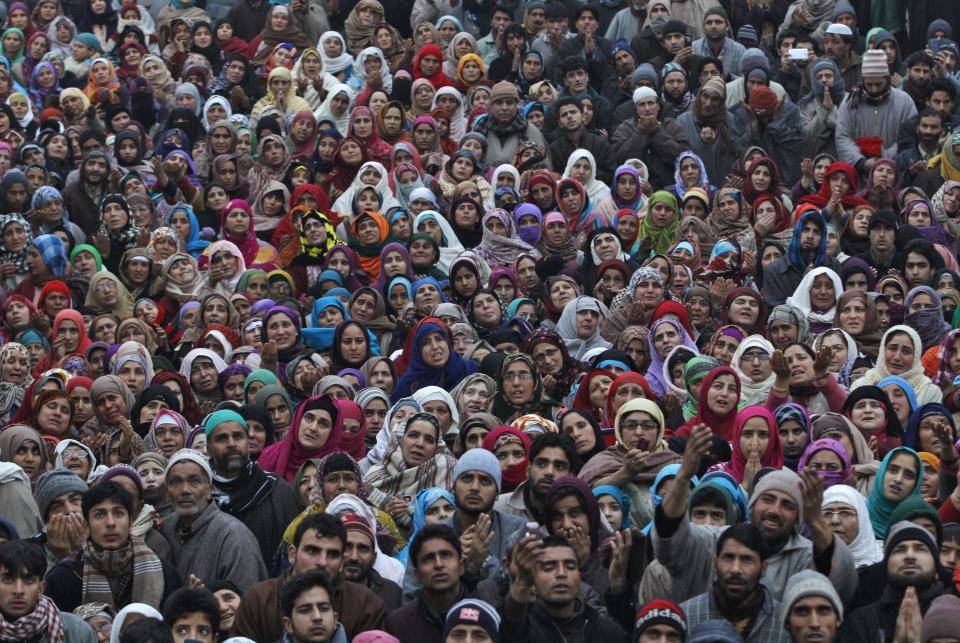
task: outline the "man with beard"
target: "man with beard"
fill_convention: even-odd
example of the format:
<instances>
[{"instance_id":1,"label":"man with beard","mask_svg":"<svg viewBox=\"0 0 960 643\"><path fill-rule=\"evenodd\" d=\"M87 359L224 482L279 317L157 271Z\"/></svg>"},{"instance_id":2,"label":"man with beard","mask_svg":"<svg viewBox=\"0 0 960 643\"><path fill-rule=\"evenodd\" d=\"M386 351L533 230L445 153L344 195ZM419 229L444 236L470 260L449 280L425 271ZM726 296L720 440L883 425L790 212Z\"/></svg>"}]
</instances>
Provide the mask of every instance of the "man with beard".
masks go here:
<instances>
[{"instance_id":1,"label":"man with beard","mask_svg":"<svg viewBox=\"0 0 960 643\"><path fill-rule=\"evenodd\" d=\"M917 110L910 96L901 90L891 86L890 75L885 53L879 50L869 50L864 53L862 67L862 80L844 100L838 109L836 131L836 142L839 160L855 166L859 171L868 157L895 158L898 152L897 135L901 123L916 116Z\"/></svg>"},{"instance_id":2,"label":"man with beard","mask_svg":"<svg viewBox=\"0 0 960 643\"><path fill-rule=\"evenodd\" d=\"M826 56L834 60L840 70L845 86L849 88L855 87L860 80L862 61L861 57L852 50L856 41L856 37L851 27L841 23L835 23L828 26L824 35L824 46ZM885 63L885 54L883 58Z\"/></svg>"},{"instance_id":3,"label":"man with beard","mask_svg":"<svg viewBox=\"0 0 960 643\"><path fill-rule=\"evenodd\" d=\"M578 599L581 582L581 563L575 546L564 537L555 535L541 539L537 536L526 536L517 543L514 559L518 573L513 580L503 608L502 638L505 642L546 643L559 640L590 642L619 642L624 640L624 633L620 626L592 605Z\"/></svg>"},{"instance_id":4,"label":"man with beard","mask_svg":"<svg viewBox=\"0 0 960 643\"><path fill-rule=\"evenodd\" d=\"M207 452L214 475L214 488L216 500L221 510L246 524L253 532L260 546L263 561L272 561L281 542L284 528L301 512L296 493L290 484L275 474L265 472L249 456L248 431L247 423L236 411L220 410L210 415L204 425L207 442Z\"/></svg>"},{"instance_id":5,"label":"man with beard","mask_svg":"<svg viewBox=\"0 0 960 643\"><path fill-rule=\"evenodd\" d=\"M843 620L844 612L843 604L829 580L821 574L811 570L806 570L795 575L788 585L782 601L780 619L790 636L791 643L836 643L838 630Z\"/></svg>"},{"instance_id":6,"label":"man with beard","mask_svg":"<svg viewBox=\"0 0 960 643\"><path fill-rule=\"evenodd\" d=\"M577 462L576 446L569 436L553 433L543 433L533 441L528 457L527 480L521 483L513 492L501 494L493 507L502 513L521 517L526 521L544 524L547 493L554 482L561 477L570 474Z\"/></svg>"},{"instance_id":7,"label":"man with beard","mask_svg":"<svg viewBox=\"0 0 960 643\"><path fill-rule=\"evenodd\" d=\"M672 62L665 64L661 71L662 101L663 108L662 113L665 118L677 118L689 109L694 98L689 89L689 83L687 74L683 67L676 63Z\"/></svg>"},{"instance_id":8,"label":"man with beard","mask_svg":"<svg viewBox=\"0 0 960 643\"><path fill-rule=\"evenodd\" d=\"M857 579L853 558L846 544L832 533L820 510L823 491L822 481L813 470L807 470L800 476L787 468L766 474L754 487L749 503L750 521L761 533L765 570L760 577L774 599L780 600L792 574L807 569L814 569L828 576L842 597L849 600L855 590ZM692 476L698 471L700 459L710 448L712 433L706 425L700 424L692 431L677 475L656 511L651 535L655 556L671 574L676 598L689 598L708 591L718 569L714 562L715 543L726 528L692 524L688 520L686 510ZM808 539L800 533L805 524L812 538Z\"/></svg>"},{"instance_id":9,"label":"man with beard","mask_svg":"<svg viewBox=\"0 0 960 643\"><path fill-rule=\"evenodd\" d=\"M814 208L810 208L800 214L796 222L787 253L764 269L763 294L764 300L771 309L784 303L794 292L811 266L825 266L839 273L840 263L833 257L826 253L827 224L822 214Z\"/></svg>"},{"instance_id":10,"label":"man with beard","mask_svg":"<svg viewBox=\"0 0 960 643\"><path fill-rule=\"evenodd\" d=\"M912 522L902 521L892 526L884 543L884 565L886 572L886 585L879 601L855 610L844 623L841 632L841 639L852 641L884 640L893 641L920 641L920 632L906 629L919 624L921 618L933 601L945 591L946 574L938 563L939 551L935 537L926 529Z\"/></svg>"},{"instance_id":11,"label":"man with beard","mask_svg":"<svg viewBox=\"0 0 960 643\"><path fill-rule=\"evenodd\" d=\"M767 569L765 544L760 530L752 524L737 524L726 529L720 536L717 542L714 566L715 580L711 589L682 603L680 608L686 616L690 629L707 620L725 620L735 625L746 643L775 642L788 642L788 637L778 620L780 604L760 581Z\"/></svg>"},{"instance_id":12,"label":"man with beard","mask_svg":"<svg viewBox=\"0 0 960 643\"><path fill-rule=\"evenodd\" d=\"M777 164L784 184L793 186L800 178L800 169L805 138L805 131L803 119L797 106L786 97L780 99L771 87L760 85L750 91L748 108L744 110L747 115L750 126L751 144L760 146L770 151L769 155Z\"/></svg>"},{"instance_id":13,"label":"man with beard","mask_svg":"<svg viewBox=\"0 0 960 643\"><path fill-rule=\"evenodd\" d=\"M612 45L611 54L616 72L615 76L611 74L605 81L600 93L612 106L616 107L629 100L633 89L633 74L637 66L637 60L635 52L631 49L626 39L621 38Z\"/></svg>"},{"instance_id":14,"label":"man with beard","mask_svg":"<svg viewBox=\"0 0 960 643\"><path fill-rule=\"evenodd\" d=\"M373 568L380 553L377 548L373 531L363 518L355 514L346 514L341 518L346 530L346 546L343 553L342 575L346 580L363 585L383 600L385 609L389 612L401 606L402 588L394 582L384 578Z\"/></svg>"},{"instance_id":15,"label":"man with beard","mask_svg":"<svg viewBox=\"0 0 960 643\"><path fill-rule=\"evenodd\" d=\"M923 109L919 112L915 125L915 141L908 147L898 145L900 151L896 159L900 173L900 185L912 185L917 178L928 169L928 160L941 153L941 137L944 133L945 121L945 116L943 112L928 107ZM901 126L901 133L905 125Z\"/></svg>"},{"instance_id":16,"label":"man with beard","mask_svg":"<svg viewBox=\"0 0 960 643\"><path fill-rule=\"evenodd\" d=\"M919 112L925 106L926 96L926 90L931 80L934 61L929 55L922 51L916 51L905 58L906 77L901 87L913 100Z\"/></svg>"},{"instance_id":17,"label":"man with beard","mask_svg":"<svg viewBox=\"0 0 960 643\"><path fill-rule=\"evenodd\" d=\"M99 232L101 226L100 205L103 198L110 193L109 184L111 165L108 157L103 151L90 151L85 154L80 166L79 180L67 186L63 191L63 206L70 214L71 221L77 224L88 238Z\"/></svg>"},{"instance_id":18,"label":"man with beard","mask_svg":"<svg viewBox=\"0 0 960 643\"><path fill-rule=\"evenodd\" d=\"M720 5L706 10L703 20L703 37L693 42L693 50L696 55L707 58L715 58L722 61L724 69L739 69L741 58L747 49L741 44L727 36L731 26L726 12Z\"/></svg>"},{"instance_id":19,"label":"man with beard","mask_svg":"<svg viewBox=\"0 0 960 643\"><path fill-rule=\"evenodd\" d=\"M954 114L957 95L957 89L952 80L944 78L935 78L925 85L922 104L918 106L918 111L922 111L926 108L938 111L944 115L944 132L954 132L960 124L960 116ZM917 131L918 116L901 124L898 135L898 149L902 151L916 144L919 135ZM936 153L939 153L943 141L939 140Z\"/></svg>"},{"instance_id":20,"label":"man with beard","mask_svg":"<svg viewBox=\"0 0 960 643\"><path fill-rule=\"evenodd\" d=\"M601 25L600 9L597 5L589 4L582 4L575 9L574 16L574 26L576 34L573 38L567 38L561 45L558 52L559 60L564 61L571 57L577 57L587 65L590 79L590 84L596 92L601 89L606 78L611 72L610 65L611 61L608 55L611 49L611 43L598 35Z\"/></svg>"},{"instance_id":21,"label":"man with beard","mask_svg":"<svg viewBox=\"0 0 960 643\"><path fill-rule=\"evenodd\" d=\"M749 130L726 109L726 85L720 77L712 77L702 85L690 109L679 116L677 120L684 130L691 149L703 160L708 176L721 182L748 144Z\"/></svg>"}]
</instances>

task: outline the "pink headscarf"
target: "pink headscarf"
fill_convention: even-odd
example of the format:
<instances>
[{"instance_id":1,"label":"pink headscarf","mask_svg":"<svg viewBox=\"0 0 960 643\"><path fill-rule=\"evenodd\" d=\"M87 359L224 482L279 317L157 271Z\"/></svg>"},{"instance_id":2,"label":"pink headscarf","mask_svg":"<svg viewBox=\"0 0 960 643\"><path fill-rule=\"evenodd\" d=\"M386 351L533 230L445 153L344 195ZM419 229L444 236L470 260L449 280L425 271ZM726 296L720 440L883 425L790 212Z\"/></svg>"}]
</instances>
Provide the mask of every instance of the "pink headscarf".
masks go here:
<instances>
[{"instance_id":1,"label":"pink headscarf","mask_svg":"<svg viewBox=\"0 0 960 643\"><path fill-rule=\"evenodd\" d=\"M258 459L258 463L264 471L277 473L292 484L301 465L308 459L319 459L335 452L341 452L340 440L343 429L343 421L341 412L332 398L326 395L310 397L297 407L289 430L282 440L265 448ZM299 434L300 424L305 412L318 409L327 411L333 420L333 427L326 441L319 449L308 451L300 444Z\"/></svg>"}]
</instances>

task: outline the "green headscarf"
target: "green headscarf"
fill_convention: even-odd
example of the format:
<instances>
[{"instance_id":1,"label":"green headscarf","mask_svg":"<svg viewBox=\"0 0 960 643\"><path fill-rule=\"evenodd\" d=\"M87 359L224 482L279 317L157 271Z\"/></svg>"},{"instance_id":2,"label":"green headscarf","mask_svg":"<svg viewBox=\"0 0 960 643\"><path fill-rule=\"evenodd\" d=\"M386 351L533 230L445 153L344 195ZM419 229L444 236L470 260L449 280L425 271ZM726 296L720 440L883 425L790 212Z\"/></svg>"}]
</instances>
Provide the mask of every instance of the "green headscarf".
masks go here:
<instances>
[{"instance_id":1,"label":"green headscarf","mask_svg":"<svg viewBox=\"0 0 960 643\"><path fill-rule=\"evenodd\" d=\"M265 280L267 277L267 273L260 269L248 269L243 272L236 286L236 291L242 293L246 291L250 279L255 276L262 276Z\"/></svg>"},{"instance_id":2,"label":"green headscarf","mask_svg":"<svg viewBox=\"0 0 960 643\"><path fill-rule=\"evenodd\" d=\"M693 384L705 378L708 373L714 368L721 364L715 358L697 355L685 364L683 380L684 386L687 392L687 398L682 407L684 420L688 420L697 415L698 411L698 399L693 396L691 388Z\"/></svg>"},{"instance_id":3,"label":"green headscarf","mask_svg":"<svg viewBox=\"0 0 960 643\"><path fill-rule=\"evenodd\" d=\"M75 257L82 252L88 252L94 257L96 265L96 272L103 270L103 261L100 253L94 246L86 244L82 244L76 246L70 253L69 257L71 266Z\"/></svg>"},{"instance_id":4,"label":"green headscarf","mask_svg":"<svg viewBox=\"0 0 960 643\"><path fill-rule=\"evenodd\" d=\"M666 253L675 241L680 225L680 219L677 200L674 194L664 190L655 192L648 200L647 208L647 216L641 219L638 237L641 241L641 247L650 247L650 254L659 253ZM656 204L664 204L671 208L674 213L673 217L666 227L662 228L655 226L651 214Z\"/></svg>"},{"instance_id":5,"label":"green headscarf","mask_svg":"<svg viewBox=\"0 0 960 643\"><path fill-rule=\"evenodd\" d=\"M279 380L273 372L265 369L256 369L249 374L244 381L243 392L243 399L247 400L247 392L250 385L254 382L262 382L266 386L279 385Z\"/></svg>"},{"instance_id":6,"label":"green headscarf","mask_svg":"<svg viewBox=\"0 0 960 643\"><path fill-rule=\"evenodd\" d=\"M885 540L889 528L893 523L891 519L894 511L900 504L915 496L919 498L922 484L923 468L923 463L917 452L908 447L900 446L888 452L878 468L870 495L867 499L867 505L871 522L877 538L881 540ZM890 461L897 455L903 453L910 454L916 461L917 476L914 487L910 494L900 502L888 500L884 494L884 478Z\"/></svg>"},{"instance_id":7,"label":"green headscarf","mask_svg":"<svg viewBox=\"0 0 960 643\"><path fill-rule=\"evenodd\" d=\"M26 39L23 31L18 28L11 27L3 31L2 35L0 35L0 40L4 39L10 33L15 33L19 35L21 40L21 48L14 57L7 57L10 61L11 65L22 62L25 56ZM5 50L2 55L6 55Z\"/></svg>"}]
</instances>

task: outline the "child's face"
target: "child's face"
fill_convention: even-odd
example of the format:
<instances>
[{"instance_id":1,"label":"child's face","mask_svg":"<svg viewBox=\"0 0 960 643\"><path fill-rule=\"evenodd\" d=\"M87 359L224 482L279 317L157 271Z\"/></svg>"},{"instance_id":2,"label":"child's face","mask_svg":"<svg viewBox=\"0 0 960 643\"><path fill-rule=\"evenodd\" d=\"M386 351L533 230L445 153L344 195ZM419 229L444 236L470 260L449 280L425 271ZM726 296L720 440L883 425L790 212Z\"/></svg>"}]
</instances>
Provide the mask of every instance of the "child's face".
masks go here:
<instances>
[{"instance_id":1,"label":"child's face","mask_svg":"<svg viewBox=\"0 0 960 643\"><path fill-rule=\"evenodd\" d=\"M217 39L223 41L230 39L233 35L232 26L228 23L222 23L217 29Z\"/></svg>"},{"instance_id":2,"label":"child's face","mask_svg":"<svg viewBox=\"0 0 960 643\"><path fill-rule=\"evenodd\" d=\"M73 53L73 57L78 60L85 60L89 58L93 55L93 50L82 43L78 41L75 41L72 46Z\"/></svg>"}]
</instances>

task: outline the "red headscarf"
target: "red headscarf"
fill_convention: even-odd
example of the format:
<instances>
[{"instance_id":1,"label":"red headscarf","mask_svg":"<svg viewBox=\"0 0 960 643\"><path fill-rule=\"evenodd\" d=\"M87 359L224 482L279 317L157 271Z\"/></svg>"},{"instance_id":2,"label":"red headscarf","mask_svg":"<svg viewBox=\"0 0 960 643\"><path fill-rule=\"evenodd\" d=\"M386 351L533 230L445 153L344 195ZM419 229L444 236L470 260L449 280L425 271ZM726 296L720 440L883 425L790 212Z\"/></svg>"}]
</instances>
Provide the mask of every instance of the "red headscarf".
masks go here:
<instances>
[{"instance_id":1,"label":"red headscarf","mask_svg":"<svg viewBox=\"0 0 960 643\"><path fill-rule=\"evenodd\" d=\"M629 384L638 384L643 388L645 397L649 400L656 401L656 397L644 376L636 372L628 371L616 377L608 392L605 408L605 422L601 423L605 426L612 427L615 419L616 414L612 407L612 403L619 388L624 385Z\"/></svg>"},{"instance_id":2,"label":"red headscarf","mask_svg":"<svg viewBox=\"0 0 960 643\"><path fill-rule=\"evenodd\" d=\"M41 308L45 313L50 314L46 309L45 302L46 297L54 293L58 293L64 295L68 301L68 308L72 307L73 298L70 290L65 282L58 280L53 280L46 283L42 288L37 298L37 306Z\"/></svg>"},{"instance_id":3,"label":"red headscarf","mask_svg":"<svg viewBox=\"0 0 960 643\"><path fill-rule=\"evenodd\" d=\"M421 48L415 58L413 65L413 72L414 80L421 78L427 79L436 90L446 86L454 86L454 84L442 71L442 65L444 57L438 45L432 44L428 44ZM432 76L426 76L421 70L421 60L428 55L435 57L439 63L437 70Z\"/></svg>"},{"instance_id":4,"label":"red headscarf","mask_svg":"<svg viewBox=\"0 0 960 643\"><path fill-rule=\"evenodd\" d=\"M757 291L748 287L738 287L729 293L726 298L721 313L721 320L724 325L735 323L729 319L729 311L731 303L737 298L741 296L748 296L754 299L759 305L757 320L751 328L743 328L745 335L751 335L755 334L766 337L767 328L766 325L768 315L767 311L767 307L763 299Z\"/></svg>"},{"instance_id":5,"label":"red headscarf","mask_svg":"<svg viewBox=\"0 0 960 643\"><path fill-rule=\"evenodd\" d=\"M847 210L859 205L870 205L870 203L856 194L858 189L858 178L856 170L850 164L838 161L829 166L817 193L813 195L808 195L800 198L798 204L810 203L822 209L827 205L831 196L831 190L829 184L829 177L838 172L843 172L847 177L851 187L841 198L841 205Z\"/></svg>"},{"instance_id":6,"label":"red headscarf","mask_svg":"<svg viewBox=\"0 0 960 643\"><path fill-rule=\"evenodd\" d=\"M741 391L741 386L739 378L734 370L728 366L719 366L710 371L704 379L699 397L697 415L690 419L673 434L677 436L688 437L694 426L702 423L709 427L714 435L718 435L728 442L732 441L736 429L737 411L737 404ZM731 375L736 383L737 396L730 411L724 415L719 415L709 408L708 401L708 393L714 381L720 376L726 374Z\"/></svg>"},{"instance_id":7,"label":"red headscarf","mask_svg":"<svg viewBox=\"0 0 960 643\"><path fill-rule=\"evenodd\" d=\"M742 193L748 203L752 203L762 195L778 195L780 191L781 178L777 164L771 159L765 156L756 158L748 167ZM754 188L751 178L755 170L761 166L766 166L771 175L770 184L766 190L759 192Z\"/></svg>"},{"instance_id":8,"label":"red headscarf","mask_svg":"<svg viewBox=\"0 0 960 643\"><path fill-rule=\"evenodd\" d=\"M92 342L88 337L86 328L81 313L71 308L60 311L54 319L49 338L52 345L55 340L63 322L68 320L73 322L77 327L79 331L79 338L78 347L70 353L84 354ZM43 356L37 365L35 372L39 373L57 366L53 361L53 351Z\"/></svg>"},{"instance_id":9,"label":"red headscarf","mask_svg":"<svg viewBox=\"0 0 960 643\"><path fill-rule=\"evenodd\" d=\"M602 423L603 419L601 410L594 408L590 399L590 386L593 379L602 376L608 377L612 381L616 379L616 375L612 372L605 369L601 369L597 368L592 370L580 380L579 386L572 405L572 408L581 410L590 414L598 423Z\"/></svg>"},{"instance_id":10,"label":"red headscarf","mask_svg":"<svg viewBox=\"0 0 960 643\"><path fill-rule=\"evenodd\" d=\"M356 432L344 431L341 435L340 450L348 454L356 461L360 461L366 454L366 448L364 440L365 430L365 414L361 406L352 400L343 399L334 401L341 414L341 424L345 420L355 420L360 422L359 428Z\"/></svg>"},{"instance_id":11,"label":"red headscarf","mask_svg":"<svg viewBox=\"0 0 960 643\"><path fill-rule=\"evenodd\" d=\"M655 322L667 315L672 315L676 316L687 333L689 337L693 338L697 335L693 330L689 319L689 315L688 311L684 305L674 300L666 300L658 304L647 327L652 328Z\"/></svg>"},{"instance_id":12,"label":"red headscarf","mask_svg":"<svg viewBox=\"0 0 960 643\"><path fill-rule=\"evenodd\" d=\"M340 440L343 429L342 414L331 396L312 396L300 404L296 410L289 430L282 440L265 448L258 458L258 463L264 471L277 473L292 484L301 465L308 459L319 459L335 452L341 452ZM301 444L299 438L299 428L305 411L323 409L330 414L333 421L333 427L325 443L319 449L308 451Z\"/></svg>"},{"instance_id":13,"label":"red headscarf","mask_svg":"<svg viewBox=\"0 0 960 643\"><path fill-rule=\"evenodd\" d=\"M528 459L531 443L530 437L513 426L501 426L494 429L483 438L482 448L495 454L496 448L505 443L519 440L524 450L524 459L520 462L501 469L501 491L506 493L514 490L523 482L527 480Z\"/></svg>"},{"instance_id":14,"label":"red headscarf","mask_svg":"<svg viewBox=\"0 0 960 643\"><path fill-rule=\"evenodd\" d=\"M762 405L752 405L746 407L737 414L732 446L733 453L731 461L723 465L723 470L735 477L738 482L744 482L744 471L749 457L743 452L740 442L740 438L746 423L750 418L761 417L766 421L769 432L769 442L766 452L760 456L761 466L779 469L783 467L783 459L777 423L771 412Z\"/></svg>"},{"instance_id":15,"label":"red headscarf","mask_svg":"<svg viewBox=\"0 0 960 643\"><path fill-rule=\"evenodd\" d=\"M377 161L384 165L389 164L392 146L381 139L375 123L375 116L369 107L359 106L353 109L349 121L347 137L352 137L360 142L363 149L365 158L372 161ZM361 138L354 130L354 126L356 118L361 115L367 115L371 122L371 132L369 136L365 138Z\"/></svg>"},{"instance_id":16,"label":"red headscarf","mask_svg":"<svg viewBox=\"0 0 960 643\"><path fill-rule=\"evenodd\" d=\"M253 219L253 214L252 210L247 202L241 199L233 199L223 208L220 214L221 222L221 239L229 241L235 245L240 251L247 266L254 264L260 247L255 233ZM249 222L247 233L242 237L233 237L228 234L225 227L225 221L228 213L235 209L240 209L244 211L248 214Z\"/></svg>"},{"instance_id":17,"label":"red headscarf","mask_svg":"<svg viewBox=\"0 0 960 643\"><path fill-rule=\"evenodd\" d=\"M179 411L188 421L193 426L199 425L204 416L204 414L197 403L192 390L187 380L180 373L173 371L159 371L151 381L149 385L161 385L169 381L174 381L179 385L183 402L183 408Z\"/></svg>"},{"instance_id":18,"label":"red headscarf","mask_svg":"<svg viewBox=\"0 0 960 643\"><path fill-rule=\"evenodd\" d=\"M775 212L774 228L768 233L775 233L784 231L790 226L791 220L790 212L786 208L780 199L769 194L762 194L752 202L751 213L751 221L756 222L759 206L768 201L774 205Z\"/></svg>"}]
</instances>

